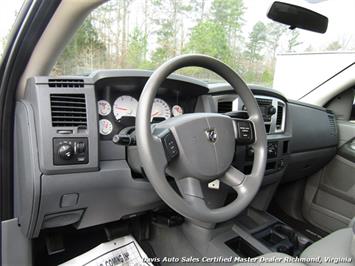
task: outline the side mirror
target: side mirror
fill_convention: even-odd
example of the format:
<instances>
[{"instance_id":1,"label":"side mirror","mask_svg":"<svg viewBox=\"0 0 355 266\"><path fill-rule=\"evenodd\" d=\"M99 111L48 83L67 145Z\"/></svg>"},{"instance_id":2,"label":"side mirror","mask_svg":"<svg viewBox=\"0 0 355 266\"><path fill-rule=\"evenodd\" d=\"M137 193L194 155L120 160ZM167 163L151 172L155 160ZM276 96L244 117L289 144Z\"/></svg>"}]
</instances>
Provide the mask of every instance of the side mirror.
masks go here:
<instances>
[{"instance_id":1,"label":"side mirror","mask_svg":"<svg viewBox=\"0 0 355 266\"><path fill-rule=\"evenodd\" d=\"M267 17L277 22L284 24L289 25L291 29L299 28L320 33L325 33L327 29L328 25L328 18L318 13L308 9L298 6L286 3L275 1L272 5L267 15Z\"/></svg>"}]
</instances>

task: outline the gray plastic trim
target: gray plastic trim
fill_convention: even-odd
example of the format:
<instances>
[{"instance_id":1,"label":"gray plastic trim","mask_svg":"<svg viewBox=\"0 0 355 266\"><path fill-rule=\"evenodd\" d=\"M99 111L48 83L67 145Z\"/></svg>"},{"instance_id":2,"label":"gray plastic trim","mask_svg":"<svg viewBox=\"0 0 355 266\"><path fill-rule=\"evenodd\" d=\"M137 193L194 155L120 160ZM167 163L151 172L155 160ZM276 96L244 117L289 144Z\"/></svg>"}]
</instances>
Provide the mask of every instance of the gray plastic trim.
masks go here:
<instances>
[{"instance_id":1,"label":"gray plastic trim","mask_svg":"<svg viewBox=\"0 0 355 266\"><path fill-rule=\"evenodd\" d=\"M303 105L293 103L289 103L288 108L290 116L289 118L292 122L292 128L293 136L290 142L290 151L294 153L320 149L330 147L336 147L338 142L336 124L335 127L335 133L332 132L330 127L329 116L333 116L332 114L328 113L324 110L313 108Z\"/></svg>"},{"instance_id":2,"label":"gray plastic trim","mask_svg":"<svg viewBox=\"0 0 355 266\"><path fill-rule=\"evenodd\" d=\"M98 128L95 91L93 85L85 84L83 88L70 88L48 87L48 76L47 79L47 84L43 83L45 80L44 76L28 79L25 95L25 100L30 102L34 112L38 150L40 168L42 173L49 174L67 173L89 171L94 171L98 169ZM85 94L86 101L88 125L87 129L80 130L76 127L52 127L50 100L50 95L53 93L63 93L67 94L74 93L80 93ZM87 137L88 139L89 160L88 164L64 165L54 165L53 160L53 147L52 142L55 137L59 138L74 137ZM58 129L68 130L72 130L73 134L59 134ZM37 85L36 81L40 82Z\"/></svg>"},{"instance_id":3,"label":"gray plastic trim","mask_svg":"<svg viewBox=\"0 0 355 266\"><path fill-rule=\"evenodd\" d=\"M62 226L67 224L68 218L73 219L72 214L81 216L77 210L83 210L83 214L80 220L75 220L78 229L119 220L124 217L132 215L156 208L162 205L161 200L155 192L150 183L143 179L133 179L130 168L125 160L117 160L115 161L102 161L100 164L100 171L94 172L63 174L41 176L42 190L40 205L36 227L33 237L37 237L41 229L46 225L45 221L46 217L58 218L50 222L56 226ZM76 205L68 207L60 207L62 195L76 193L79 197Z\"/></svg>"},{"instance_id":4,"label":"gray plastic trim","mask_svg":"<svg viewBox=\"0 0 355 266\"><path fill-rule=\"evenodd\" d=\"M40 173L38 157L37 142L33 110L28 102L24 101L18 101L16 105L15 118L14 141L14 211L22 230L23 234L28 237L32 235L34 228L39 205L40 191Z\"/></svg>"},{"instance_id":5,"label":"gray plastic trim","mask_svg":"<svg viewBox=\"0 0 355 266\"><path fill-rule=\"evenodd\" d=\"M116 69L118 70L102 70L94 71L90 76L95 84L98 80L108 78L131 77L145 77L149 78L153 73L153 71L147 70L124 69L119 69L121 70ZM171 74L166 78L171 79L190 83L207 88L207 83L204 82L200 80L185 76L184 76L177 74Z\"/></svg>"},{"instance_id":6,"label":"gray plastic trim","mask_svg":"<svg viewBox=\"0 0 355 266\"><path fill-rule=\"evenodd\" d=\"M1 258L1 265L19 265L23 265L32 266L32 251L31 247L32 247L31 241L24 236L20 229L18 225L18 221L15 217L14 219L3 221L1 223L1 246L2 250L1 251L2 255Z\"/></svg>"}]
</instances>

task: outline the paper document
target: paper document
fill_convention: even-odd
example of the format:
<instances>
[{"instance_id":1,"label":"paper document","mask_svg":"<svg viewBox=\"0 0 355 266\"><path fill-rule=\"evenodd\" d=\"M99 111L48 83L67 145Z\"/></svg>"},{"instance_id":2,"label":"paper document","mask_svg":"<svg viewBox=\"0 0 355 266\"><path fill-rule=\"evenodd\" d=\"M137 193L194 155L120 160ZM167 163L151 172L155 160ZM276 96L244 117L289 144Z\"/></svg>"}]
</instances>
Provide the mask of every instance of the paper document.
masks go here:
<instances>
[{"instance_id":1,"label":"paper document","mask_svg":"<svg viewBox=\"0 0 355 266\"><path fill-rule=\"evenodd\" d=\"M63 266L81 266L116 266L120 265L129 266L139 266L143 265L148 266L152 266L152 264L148 262L148 257L133 237L129 235L113 240L109 242L103 243L89 251L60 265Z\"/></svg>"}]
</instances>

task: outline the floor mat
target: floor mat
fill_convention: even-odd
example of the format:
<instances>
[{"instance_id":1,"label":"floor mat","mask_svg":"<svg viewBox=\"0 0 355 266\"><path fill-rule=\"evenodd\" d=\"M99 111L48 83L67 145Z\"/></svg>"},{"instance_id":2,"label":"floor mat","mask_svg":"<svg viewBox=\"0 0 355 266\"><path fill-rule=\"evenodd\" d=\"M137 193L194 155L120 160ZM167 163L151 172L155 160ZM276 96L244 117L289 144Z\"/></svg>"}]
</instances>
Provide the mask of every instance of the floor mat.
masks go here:
<instances>
[{"instance_id":1,"label":"floor mat","mask_svg":"<svg viewBox=\"0 0 355 266\"><path fill-rule=\"evenodd\" d=\"M126 265L124 266L143 265L152 266L147 256L136 240L130 235L115 239L111 241L103 243L91 250L60 265L62 266L77 265L85 265L89 266L100 265Z\"/></svg>"},{"instance_id":2,"label":"floor mat","mask_svg":"<svg viewBox=\"0 0 355 266\"><path fill-rule=\"evenodd\" d=\"M273 215L283 222L291 227L300 233L304 234L307 237L313 241L316 241L328 235L328 233L317 227L309 223L298 220L290 216L283 211L277 204L273 203L269 206L271 206L268 211Z\"/></svg>"}]
</instances>

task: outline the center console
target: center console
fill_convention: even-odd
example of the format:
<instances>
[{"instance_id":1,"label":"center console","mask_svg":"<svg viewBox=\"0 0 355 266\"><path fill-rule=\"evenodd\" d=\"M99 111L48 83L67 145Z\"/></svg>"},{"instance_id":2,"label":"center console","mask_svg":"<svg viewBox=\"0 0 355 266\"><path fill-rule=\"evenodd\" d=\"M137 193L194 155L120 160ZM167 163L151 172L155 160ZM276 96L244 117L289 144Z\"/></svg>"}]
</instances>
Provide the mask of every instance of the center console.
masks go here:
<instances>
[{"instance_id":1,"label":"center console","mask_svg":"<svg viewBox=\"0 0 355 266\"><path fill-rule=\"evenodd\" d=\"M242 237L240 236L232 238L225 242L226 245L237 253L241 257L255 257L264 253L264 250L256 248L261 245L270 251L268 252L276 252L285 253L291 256L295 257L299 256L304 249L313 243L312 241L301 233L296 231L292 228L268 213L263 211L259 211L252 208L249 208L241 215L236 219L236 231L240 231L240 235L247 235L250 237Z\"/></svg>"}]
</instances>

